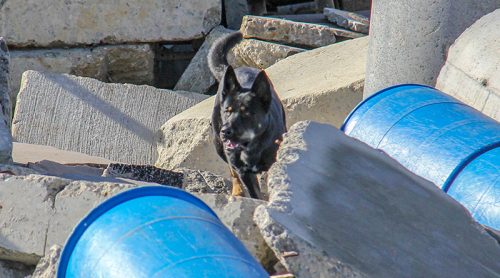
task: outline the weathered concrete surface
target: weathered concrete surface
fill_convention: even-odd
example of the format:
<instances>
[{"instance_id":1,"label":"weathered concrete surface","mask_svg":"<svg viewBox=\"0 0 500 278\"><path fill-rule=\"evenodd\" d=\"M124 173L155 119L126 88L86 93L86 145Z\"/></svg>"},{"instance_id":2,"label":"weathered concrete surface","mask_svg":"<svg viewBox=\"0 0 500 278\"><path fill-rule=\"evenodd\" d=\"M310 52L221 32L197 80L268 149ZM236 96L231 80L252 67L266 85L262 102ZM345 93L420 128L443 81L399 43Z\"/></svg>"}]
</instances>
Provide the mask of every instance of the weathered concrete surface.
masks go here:
<instances>
[{"instance_id":1,"label":"weathered concrete surface","mask_svg":"<svg viewBox=\"0 0 500 278\"><path fill-rule=\"evenodd\" d=\"M62 252L62 247L58 245L52 245L45 256L41 259L37 265L35 270L30 278L52 278L56 277L57 269L60 256Z\"/></svg>"},{"instance_id":2,"label":"weathered concrete surface","mask_svg":"<svg viewBox=\"0 0 500 278\"><path fill-rule=\"evenodd\" d=\"M264 240L253 220L254 211L257 206L265 204L265 201L247 198L216 194L195 194L203 201L212 208L227 228L231 230L235 235L245 246L255 258L257 258L266 269L271 269L272 267L277 261L276 257Z\"/></svg>"},{"instance_id":3,"label":"weathered concrete surface","mask_svg":"<svg viewBox=\"0 0 500 278\"><path fill-rule=\"evenodd\" d=\"M240 28L242 22L242 18L246 15L250 14L257 15L261 15L267 12L266 4L266 0L260 0L256 1L254 0L250 1L246 0L224 0L224 4L225 12L227 27L231 29L236 30Z\"/></svg>"},{"instance_id":4,"label":"weathered concrete surface","mask_svg":"<svg viewBox=\"0 0 500 278\"><path fill-rule=\"evenodd\" d=\"M413 174L383 153L347 136L332 126L307 121L295 124L286 135L278 153L278 159L269 172L270 203L257 208L254 218L266 240L283 264L297 277L492 277L500 275L500 246L470 215L462 206L430 182Z\"/></svg>"},{"instance_id":5,"label":"weathered concrete surface","mask_svg":"<svg viewBox=\"0 0 500 278\"><path fill-rule=\"evenodd\" d=\"M229 63L235 66L246 66L265 69L286 58L295 54L305 51L305 49L275 43L252 39L244 39L232 48L229 57Z\"/></svg>"},{"instance_id":6,"label":"weathered concrete surface","mask_svg":"<svg viewBox=\"0 0 500 278\"><path fill-rule=\"evenodd\" d=\"M202 93L204 94L208 92L211 86L213 86L216 82L210 71L208 66L207 55L212 44L219 38L224 35L232 32L232 31L221 26L218 26L212 30L205 40L201 47L193 58L175 86L174 90L181 90Z\"/></svg>"},{"instance_id":7,"label":"weathered concrete surface","mask_svg":"<svg viewBox=\"0 0 500 278\"><path fill-rule=\"evenodd\" d=\"M28 70L45 71L57 73L66 73L79 76L90 77L106 82L121 83L127 83L141 85L153 85L154 77L154 53L152 47L147 44L140 44L138 45L129 45L101 46L90 48L83 48L61 49L63 48L28 50L17 50L11 51L10 76L10 82L11 86L10 93L13 100L19 92L22 74Z\"/></svg>"},{"instance_id":8,"label":"weathered concrete surface","mask_svg":"<svg viewBox=\"0 0 500 278\"><path fill-rule=\"evenodd\" d=\"M104 201L113 196L128 189L138 187L131 184L107 183L97 183L78 181L73 181L65 186L63 190L58 193L55 198L54 210L54 214L47 223L45 247L47 249L56 244L63 246L75 226L79 223L82 218L88 214L91 210Z\"/></svg>"},{"instance_id":9,"label":"weathered concrete surface","mask_svg":"<svg viewBox=\"0 0 500 278\"><path fill-rule=\"evenodd\" d=\"M78 164L90 163L99 164L107 164L113 162L113 161L99 157L86 155L81 153L62 150L53 147L41 145L30 144L14 142L13 145L13 160L15 163L26 164L32 162L36 162L44 160L48 158L52 161L64 164L71 164L69 163Z\"/></svg>"},{"instance_id":10,"label":"weathered concrete surface","mask_svg":"<svg viewBox=\"0 0 500 278\"><path fill-rule=\"evenodd\" d=\"M297 54L287 58L266 69L269 76L285 107L287 115L287 124L290 125L298 121L309 119L332 124L339 127L352 109L361 101L363 86L368 38L360 38L339 43L326 47ZM155 166L167 169L182 167L204 170L224 176L229 176L228 166L216 154L212 141L210 129L210 117L213 109L214 99L210 98L171 118L161 127L160 138L157 144L159 156Z\"/></svg>"},{"instance_id":11,"label":"weathered concrete surface","mask_svg":"<svg viewBox=\"0 0 500 278\"><path fill-rule=\"evenodd\" d=\"M363 34L368 34L369 28L369 20L367 17L350 12L343 11L338 9L326 8L323 10L323 14L328 18L328 20L340 26L356 32L365 33Z\"/></svg>"},{"instance_id":12,"label":"weathered concrete surface","mask_svg":"<svg viewBox=\"0 0 500 278\"><path fill-rule=\"evenodd\" d=\"M74 45L108 43L150 42L159 41L186 41L196 38L200 38L220 23L221 13L221 5L219 0L184 0L168 1L152 0L137 2L122 0L107 2L98 0L84 1L71 0L67 1L51 1L42 3L31 0L5 0L0 8L0 32L10 44L17 47L34 46Z\"/></svg>"},{"instance_id":13,"label":"weathered concrete surface","mask_svg":"<svg viewBox=\"0 0 500 278\"><path fill-rule=\"evenodd\" d=\"M10 97L9 92L9 72L10 56L9 51L7 47L6 41L0 36L0 111L0 163L7 163L12 162L12 143L11 128L12 106Z\"/></svg>"},{"instance_id":14,"label":"weathered concrete surface","mask_svg":"<svg viewBox=\"0 0 500 278\"><path fill-rule=\"evenodd\" d=\"M33 267L29 266L16 262L0 260L0 277L5 278L25 278L33 273Z\"/></svg>"},{"instance_id":15,"label":"weathered concrete surface","mask_svg":"<svg viewBox=\"0 0 500 278\"><path fill-rule=\"evenodd\" d=\"M336 36L348 37L353 38L358 38L365 35L358 33L342 29L324 25L298 22L276 18L252 16L245 16L240 29L243 34L244 38L253 38L302 47L316 48L332 44L336 42Z\"/></svg>"},{"instance_id":16,"label":"weathered concrete surface","mask_svg":"<svg viewBox=\"0 0 500 278\"><path fill-rule=\"evenodd\" d=\"M448 48L463 31L482 16L500 7L500 1L496 0L475 1L459 0L429 0L421 1L405 0L399 1L384 0L373 2L370 30L371 38L369 47L364 95L366 97L386 87L403 83L415 83L433 86L441 68L444 64Z\"/></svg>"},{"instance_id":17,"label":"weathered concrete surface","mask_svg":"<svg viewBox=\"0 0 500 278\"><path fill-rule=\"evenodd\" d=\"M436 84L437 88L455 97L500 122L500 45L499 41L500 35L500 9L497 10L483 17L477 21L459 36L448 52L447 60L438 77Z\"/></svg>"},{"instance_id":18,"label":"weathered concrete surface","mask_svg":"<svg viewBox=\"0 0 500 278\"><path fill-rule=\"evenodd\" d=\"M23 76L23 82L17 104L13 127L13 137L18 142L34 144L47 145L66 150L74 151L125 163L150 164L156 160L156 148L154 144L157 130L166 120L206 98L206 96L194 93L169 91L146 86L139 86L127 84L114 84L104 83L93 79L74 76L26 71Z\"/></svg>"},{"instance_id":19,"label":"weathered concrete surface","mask_svg":"<svg viewBox=\"0 0 500 278\"><path fill-rule=\"evenodd\" d=\"M55 194L67 185L71 181L63 179L52 177L30 175L25 177L19 176L2 175L0 178L0 203L2 207L0 211L0 259L4 259L21 262L31 265L35 265L38 261L40 257L44 255L47 231L49 227L49 221L54 213L54 202Z\"/></svg>"}]
</instances>

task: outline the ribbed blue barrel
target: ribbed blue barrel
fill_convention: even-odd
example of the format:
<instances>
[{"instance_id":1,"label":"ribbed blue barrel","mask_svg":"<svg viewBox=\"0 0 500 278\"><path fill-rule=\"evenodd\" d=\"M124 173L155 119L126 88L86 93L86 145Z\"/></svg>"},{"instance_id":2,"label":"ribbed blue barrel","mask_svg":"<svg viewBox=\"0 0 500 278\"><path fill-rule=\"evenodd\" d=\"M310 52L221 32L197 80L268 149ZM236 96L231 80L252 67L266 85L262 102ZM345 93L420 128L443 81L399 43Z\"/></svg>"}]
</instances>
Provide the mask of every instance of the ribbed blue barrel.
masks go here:
<instances>
[{"instance_id":1,"label":"ribbed blue barrel","mask_svg":"<svg viewBox=\"0 0 500 278\"><path fill-rule=\"evenodd\" d=\"M188 193L172 187L156 186L148 186L130 190L110 198L92 211L77 226L68 240L62 253L56 277L176 277L269 277L266 272L241 243L220 221L214 212L200 200Z\"/></svg>"},{"instance_id":2,"label":"ribbed blue barrel","mask_svg":"<svg viewBox=\"0 0 500 278\"><path fill-rule=\"evenodd\" d=\"M387 88L371 96L358 105L349 115L341 128L346 134L385 152L411 171L433 182L469 209L479 222L500 230L500 165L500 123L488 117L454 98L431 87L412 84L406 84Z\"/></svg>"}]
</instances>

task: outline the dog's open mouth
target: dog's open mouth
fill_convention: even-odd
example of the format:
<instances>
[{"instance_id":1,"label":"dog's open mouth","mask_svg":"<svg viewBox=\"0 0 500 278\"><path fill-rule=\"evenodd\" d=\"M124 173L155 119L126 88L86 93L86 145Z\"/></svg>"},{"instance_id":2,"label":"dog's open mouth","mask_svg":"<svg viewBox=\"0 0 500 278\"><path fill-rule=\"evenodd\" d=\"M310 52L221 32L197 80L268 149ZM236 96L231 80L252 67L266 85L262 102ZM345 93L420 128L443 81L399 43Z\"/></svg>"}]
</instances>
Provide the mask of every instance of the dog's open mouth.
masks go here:
<instances>
[{"instance_id":1,"label":"dog's open mouth","mask_svg":"<svg viewBox=\"0 0 500 278\"><path fill-rule=\"evenodd\" d=\"M240 147L240 144L231 140L226 140L225 139L224 144L227 150L228 149L235 149Z\"/></svg>"}]
</instances>

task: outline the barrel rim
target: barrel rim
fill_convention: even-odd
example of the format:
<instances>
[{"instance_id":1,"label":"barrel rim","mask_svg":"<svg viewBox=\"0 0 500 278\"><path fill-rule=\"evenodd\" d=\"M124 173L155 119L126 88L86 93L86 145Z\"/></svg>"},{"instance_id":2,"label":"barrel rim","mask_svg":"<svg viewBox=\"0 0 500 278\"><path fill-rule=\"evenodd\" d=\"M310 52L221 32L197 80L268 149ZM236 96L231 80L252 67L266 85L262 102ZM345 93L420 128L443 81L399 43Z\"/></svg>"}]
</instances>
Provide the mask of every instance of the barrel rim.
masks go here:
<instances>
[{"instance_id":1,"label":"barrel rim","mask_svg":"<svg viewBox=\"0 0 500 278\"><path fill-rule=\"evenodd\" d=\"M420 84L406 83L408 84L400 84L391 86L381 90L371 95L367 98L363 100L357 105L355 107L348 115L339 129L343 132L345 132L345 130L346 126L354 115L359 109L359 108L372 99L386 92L399 87L414 86L433 89L433 90L437 90L434 87L426 85Z\"/></svg>"},{"instance_id":2,"label":"barrel rim","mask_svg":"<svg viewBox=\"0 0 500 278\"><path fill-rule=\"evenodd\" d=\"M169 186L161 185L163 186L144 186L124 191L106 200L90 211L77 225L67 240L60 257L56 278L66 277L66 272L70 258L77 244L82 236L94 221L113 208L121 204L134 199L150 196L166 196L184 200L208 212L219 219L215 213L211 208L198 198L187 192L180 189Z\"/></svg>"}]
</instances>

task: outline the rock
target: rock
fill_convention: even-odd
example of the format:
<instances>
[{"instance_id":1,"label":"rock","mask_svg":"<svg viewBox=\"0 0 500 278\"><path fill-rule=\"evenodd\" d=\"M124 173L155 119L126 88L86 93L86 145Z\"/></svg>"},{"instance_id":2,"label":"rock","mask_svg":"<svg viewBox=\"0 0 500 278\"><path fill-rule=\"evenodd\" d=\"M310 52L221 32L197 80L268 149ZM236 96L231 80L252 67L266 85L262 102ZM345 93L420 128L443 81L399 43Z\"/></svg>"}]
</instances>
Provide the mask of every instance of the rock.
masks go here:
<instances>
[{"instance_id":1,"label":"rock","mask_svg":"<svg viewBox=\"0 0 500 278\"><path fill-rule=\"evenodd\" d=\"M0 260L0 277L5 278L24 278L28 276L32 273L33 273L33 267L29 266L16 262Z\"/></svg>"},{"instance_id":2,"label":"rock","mask_svg":"<svg viewBox=\"0 0 500 278\"><path fill-rule=\"evenodd\" d=\"M298 277L459 277L464 275L472 277L492 277L500 274L500 246L470 215L462 206L430 182L410 172L385 154L347 136L332 126L307 121L295 124L284 137L276 162L269 171L270 202L257 208L254 217L266 241L286 268Z\"/></svg>"},{"instance_id":3,"label":"rock","mask_svg":"<svg viewBox=\"0 0 500 278\"><path fill-rule=\"evenodd\" d=\"M46 145L66 150L75 151L116 161L127 163L152 164L155 160L157 155L154 147L156 133L161 124L176 114L206 98L200 94L184 92L174 92L167 90L162 90L147 86L139 86L127 84L114 84L104 83L93 79L74 76L26 71L23 76L23 81L14 118L13 136L17 142Z\"/></svg>"},{"instance_id":4,"label":"rock","mask_svg":"<svg viewBox=\"0 0 500 278\"><path fill-rule=\"evenodd\" d=\"M11 87L10 94L13 100L17 96L22 75L27 70L45 71L57 73L66 73L81 76L94 78L105 82L124 83L153 85L154 77L154 53L152 47L147 44L139 44L137 45L100 46L89 48L74 48L68 49L56 48L52 49L18 50L11 51L11 70L10 81Z\"/></svg>"},{"instance_id":5,"label":"rock","mask_svg":"<svg viewBox=\"0 0 500 278\"><path fill-rule=\"evenodd\" d=\"M241 66L246 66L265 69L278 62L281 60L298 53L305 51L305 49L294 47L252 39L245 39L231 49L231 55L229 55L230 63L238 67Z\"/></svg>"},{"instance_id":6,"label":"rock","mask_svg":"<svg viewBox=\"0 0 500 278\"><path fill-rule=\"evenodd\" d=\"M214 28L206 38L205 41L192 60L180 78L175 87L174 90L181 90L202 93L208 93L210 89L216 82L209 69L207 58L208 52L212 44L219 38L226 34L230 33L232 31L221 26Z\"/></svg>"},{"instance_id":7,"label":"rock","mask_svg":"<svg viewBox=\"0 0 500 278\"><path fill-rule=\"evenodd\" d=\"M32 162L36 162L44 160L48 158L55 162L65 164L81 164L85 163L102 164L107 164L113 161L99 157L91 156L81 153L62 150L53 147L40 145L13 142L13 162L21 164L26 164Z\"/></svg>"},{"instance_id":8,"label":"rock","mask_svg":"<svg viewBox=\"0 0 500 278\"><path fill-rule=\"evenodd\" d=\"M500 0L489 0L481 1L481 5L467 0L445 0L437 1L429 0L416 2L412 0L396 1L384 0L373 2L370 30L371 39L369 47L364 95L365 98L386 87L404 83L413 83L434 86L439 72L445 61L448 48L462 32L482 16L500 8Z\"/></svg>"},{"instance_id":9,"label":"rock","mask_svg":"<svg viewBox=\"0 0 500 278\"><path fill-rule=\"evenodd\" d=\"M2 227L2 235L0 238L0 259L20 262L30 265L35 265L44 254L46 237L49 226L49 221L54 213L54 202L55 194L67 185L71 181L52 177L30 175L25 177L21 176L0 176L0 227Z\"/></svg>"},{"instance_id":10,"label":"rock","mask_svg":"<svg viewBox=\"0 0 500 278\"><path fill-rule=\"evenodd\" d=\"M0 38L0 106L1 110L0 117L0 163L8 163L12 162L12 143L11 128L12 106L9 94L9 84L8 80L9 76L9 71L10 57L6 42L1 36Z\"/></svg>"},{"instance_id":11,"label":"rock","mask_svg":"<svg viewBox=\"0 0 500 278\"><path fill-rule=\"evenodd\" d=\"M332 124L339 127L350 112L362 99L362 95L368 38L360 38L297 54L287 58L273 65L266 70L285 106L288 126L298 121L309 119ZM173 169L180 167L203 170L227 177L229 173L228 166L218 156L212 143L210 128L210 120L214 99L210 98L171 118L161 127L160 136L157 143L159 156L155 165L160 168Z\"/></svg>"},{"instance_id":12,"label":"rock","mask_svg":"<svg viewBox=\"0 0 500 278\"><path fill-rule=\"evenodd\" d=\"M56 277L57 270L59 259L61 255L62 251L62 247L58 245L54 245L50 247L47 255L42 258L37 265L35 270L30 278L52 278Z\"/></svg>"},{"instance_id":13,"label":"rock","mask_svg":"<svg viewBox=\"0 0 500 278\"><path fill-rule=\"evenodd\" d=\"M327 17L330 22L335 23L340 26L356 32L365 33L363 34L368 34L369 30L369 20L368 18L358 14L330 8L324 8L323 14Z\"/></svg>"},{"instance_id":14,"label":"rock","mask_svg":"<svg viewBox=\"0 0 500 278\"><path fill-rule=\"evenodd\" d=\"M365 35L342 29L319 24L313 24L268 17L249 16L245 16L240 30L243 34L244 38L253 38L262 40L271 41L301 47L313 48L320 47L332 44L336 42L336 36L355 38L361 37Z\"/></svg>"},{"instance_id":15,"label":"rock","mask_svg":"<svg viewBox=\"0 0 500 278\"><path fill-rule=\"evenodd\" d=\"M266 203L265 201L248 198L228 196L229 195L203 194L195 194L197 196L213 209L225 226L233 232L236 237L240 240L255 258L259 260L262 265L268 270L272 269L272 267L277 261L275 256L262 237L259 230L253 221L253 216L255 208Z\"/></svg>"},{"instance_id":16,"label":"rock","mask_svg":"<svg viewBox=\"0 0 500 278\"><path fill-rule=\"evenodd\" d=\"M144 2L132 2L124 0L115 1L111 4L96 0L82 2L74 0L64 1L50 1L43 4L35 4L28 0L5 0L0 10L0 31L11 46L22 47L39 47L69 45L85 45L105 43L110 44L142 42L175 41L187 41L202 37L221 22L221 5L219 0L189 0L180 2L176 1L164 1L156 0Z\"/></svg>"},{"instance_id":17,"label":"rock","mask_svg":"<svg viewBox=\"0 0 500 278\"><path fill-rule=\"evenodd\" d=\"M148 165L136 165L118 164L114 163L109 165L104 171L103 176L108 177L119 177L165 185L181 188L189 192L204 193L230 194L231 190L230 184L224 180L224 178L205 171L186 169L167 170Z\"/></svg>"},{"instance_id":18,"label":"rock","mask_svg":"<svg viewBox=\"0 0 500 278\"><path fill-rule=\"evenodd\" d=\"M500 122L500 58L498 44L498 39L500 36L500 8L495 11L484 16L463 32L449 49L446 62L439 75L435 87L444 92L453 96Z\"/></svg>"}]
</instances>

